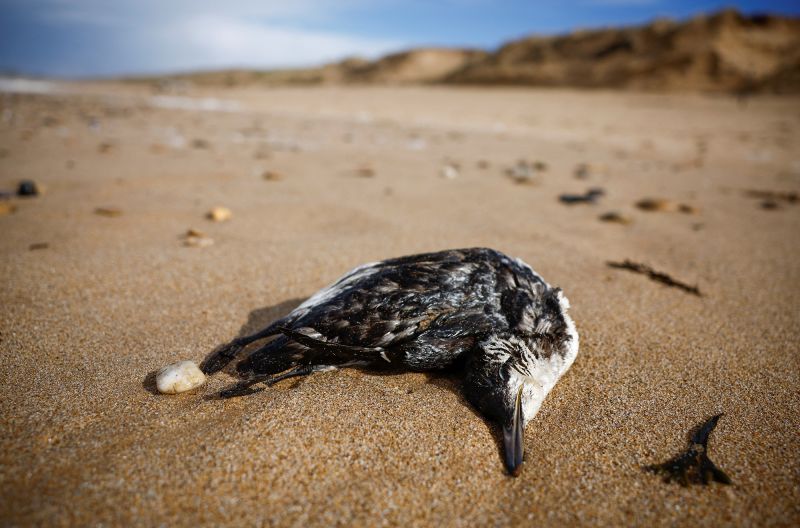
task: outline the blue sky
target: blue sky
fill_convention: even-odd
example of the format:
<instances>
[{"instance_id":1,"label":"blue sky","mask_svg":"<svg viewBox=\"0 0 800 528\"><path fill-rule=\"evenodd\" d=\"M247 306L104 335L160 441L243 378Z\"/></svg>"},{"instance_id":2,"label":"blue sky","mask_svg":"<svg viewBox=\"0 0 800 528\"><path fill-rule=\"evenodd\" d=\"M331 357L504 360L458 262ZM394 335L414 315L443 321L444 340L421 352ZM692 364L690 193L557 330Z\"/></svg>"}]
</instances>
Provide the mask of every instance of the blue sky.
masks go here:
<instances>
[{"instance_id":1,"label":"blue sky","mask_svg":"<svg viewBox=\"0 0 800 528\"><path fill-rule=\"evenodd\" d=\"M427 45L493 48L510 39L534 33L554 34L580 28L642 23L663 16L679 19L725 7L735 7L746 13L767 12L800 15L800 0L719 2L707 0L686 1L639 0L281 0L0 0L0 71L69 77L169 72L232 67L270 68L314 65L353 55L375 57L399 49Z\"/></svg>"}]
</instances>

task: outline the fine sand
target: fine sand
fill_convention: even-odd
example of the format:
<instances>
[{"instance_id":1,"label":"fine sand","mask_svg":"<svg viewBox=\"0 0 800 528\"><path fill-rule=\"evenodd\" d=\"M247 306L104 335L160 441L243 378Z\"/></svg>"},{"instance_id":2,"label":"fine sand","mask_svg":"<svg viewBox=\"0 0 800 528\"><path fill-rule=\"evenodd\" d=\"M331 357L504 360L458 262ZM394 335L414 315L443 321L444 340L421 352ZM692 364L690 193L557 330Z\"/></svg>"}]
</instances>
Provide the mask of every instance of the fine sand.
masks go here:
<instances>
[{"instance_id":1,"label":"fine sand","mask_svg":"<svg viewBox=\"0 0 800 528\"><path fill-rule=\"evenodd\" d=\"M0 100L0 188L11 191L25 178L47 187L41 197L0 200L17 211L0 217L0 421L0 525L402 525L797 525L800 521L800 259L800 203L749 196L747 190L800 191L800 100L537 90L413 88L303 88L152 95L143 88L100 84L71 86L16 82L4 84ZM222 373L194 392L171 397L154 393L153 371L181 359L201 360L216 347L241 333L262 327L357 264L410 253L485 245L522 258L568 295L581 338L580 355L525 431L526 461L519 479L505 475L496 431L463 401L455 378L417 373L386 375L347 369L284 382L251 396L222 401L212 397L234 380ZM719 412L725 412L709 443L710 458L729 474L735 485L679 487L641 469L682 452L690 428ZM702 298L606 264L629 258L701 289ZM527 182L517 184L505 174L521 160L547 164ZM562 204L561 193L583 193L593 186L606 190L596 204ZM214 241L209 247L186 247L183 235L192 227ZM665 211L642 211L634 205L644 197L669 200ZM233 218L216 224L204 216L214 205L230 208ZM628 225L597 220L611 210L631 219ZM590 163L585 180L574 177L578 164Z\"/></svg>"}]
</instances>

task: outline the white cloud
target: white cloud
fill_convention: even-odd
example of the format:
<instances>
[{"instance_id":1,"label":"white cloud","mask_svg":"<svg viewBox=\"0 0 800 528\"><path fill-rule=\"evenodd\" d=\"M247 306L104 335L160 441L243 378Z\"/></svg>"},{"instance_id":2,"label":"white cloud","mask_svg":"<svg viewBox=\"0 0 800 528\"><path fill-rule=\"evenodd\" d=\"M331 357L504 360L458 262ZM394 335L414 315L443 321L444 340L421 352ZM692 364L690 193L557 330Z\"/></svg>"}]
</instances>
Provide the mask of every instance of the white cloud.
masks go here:
<instances>
[{"instance_id":1,"label":"white cloud","mask_svg":"<svg viewBox=\"0 0 800 528\"><path fill-rule=\"evenodd\" d=\"M212 15L190 17L153 32L148 38L152 38L161 50L163 64L160 68L180 67L192 69L208 67L242 66L257 67L278 67L314 65L355 54L374 57L400 47L402 43L389 40L378 40L340 34L283 27L257 23L235 18Z\"/></svg>"},{"instance_id":2,"label":"white cloud","mask_svg":"<svg viewBox=\"0 0 800 528\"><path fill-rule=\"evenodd\" d=\"M303 25L341 16L349 9L365 5L367 0L302 0L282 1L230 0L223 1L201 0L125 0L114 2L99 0L33 0L27 6L36 17L54 27L76 29L97 36L97 47L87 52L64 50L55 72L64 75L109 75L238 67L273 68L316 65L354 55L373 57L404 47L406 43L392 39L374 38L307 28Z\"/></svg>"},{"instance_id":3,"label":"white cloud","mask_svg":"<svg viewBox=\"0 0 800 528\"><path fill-rule=\"evenodd\" d=\"M145 20L165 20L195 15L208 15L229 16L238 18L285 19L305 20L325 18L358 7L379 5L391 0L301 0L282 1L276 0L89 0L10 0L38 13L41 17L53 22L64 22L103 25L126 25Z\"/></svg>"}]
</instances>

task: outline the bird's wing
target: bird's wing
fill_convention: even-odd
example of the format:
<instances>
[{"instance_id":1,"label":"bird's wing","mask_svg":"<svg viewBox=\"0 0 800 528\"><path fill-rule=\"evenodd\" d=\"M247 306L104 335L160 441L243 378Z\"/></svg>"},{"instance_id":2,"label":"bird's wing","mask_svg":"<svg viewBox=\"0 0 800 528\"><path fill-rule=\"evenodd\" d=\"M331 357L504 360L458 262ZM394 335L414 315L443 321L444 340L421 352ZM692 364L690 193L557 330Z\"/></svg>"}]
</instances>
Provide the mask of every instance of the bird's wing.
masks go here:
<instances>
[{"instance_id":1,"label":"bird's wing","mask_svg":"<svg viewBox=\"0 0 800 528\"><path fill-rule=\"evenodd\" d=\"M490 327L490 317L483 311L487 292L481 292L480 288L489 288L494 276L479 267L487 265L459 251L452 251L390 260L357 268L329 287L317 293L300 306L287 327L319 342L359 348L359 353L380 354L391 348L418 337L422 334L435 332L441 339L456 338L461 334L482 332Z\"/></svg>"}]
</instances>

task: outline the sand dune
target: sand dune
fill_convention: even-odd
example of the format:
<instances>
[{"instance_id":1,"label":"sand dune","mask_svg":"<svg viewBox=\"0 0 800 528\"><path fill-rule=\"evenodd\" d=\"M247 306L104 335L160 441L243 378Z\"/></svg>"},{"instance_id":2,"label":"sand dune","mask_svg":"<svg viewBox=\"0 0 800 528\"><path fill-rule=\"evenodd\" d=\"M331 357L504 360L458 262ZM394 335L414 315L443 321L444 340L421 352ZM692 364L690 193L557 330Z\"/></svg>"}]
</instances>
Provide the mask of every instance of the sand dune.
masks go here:
<instances>
[{"instance_id":1,"label":"sand dune","mask_svg":"<svg viewBox=\"0 0 800 528\"><path fill-rule=\"evenodd\" d=\"M732 9L683 21L658 20L643 26L591 29L555 36L533 36L509 42L495 51L463 49L412 49L375 60L351 59L313 69L273 71L236 70L199 73L156 79L142 79L162 87L174 87L177 81L209 86L235 86L259 84L443 84L498 85L625 89L653 91L668 91L799 93L800 87L800 19L766 15L745 16Z\"/></svg>"},{"instance_id":2,"label":"sand dune","mask_svg":"<svg viewBox=\"0 0 800 528\"><path fill-rule=\"evenodd\" d=\"M775 81L787 72L795 70L800 63L800 20L766 16L746 17L734 11L724 11L715 15L699 17L683 23L677 23L665 20L639 27L583 31L561 37L534 37L509 43L483 61L469 66L447 78L447 82L646 89L665 91L683 90L700 91L779 91L798 92L800 86Z\"/></svg>"}]
</instances>

